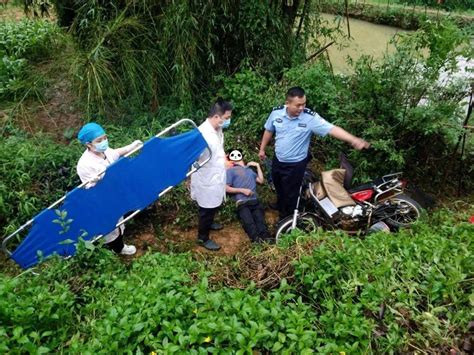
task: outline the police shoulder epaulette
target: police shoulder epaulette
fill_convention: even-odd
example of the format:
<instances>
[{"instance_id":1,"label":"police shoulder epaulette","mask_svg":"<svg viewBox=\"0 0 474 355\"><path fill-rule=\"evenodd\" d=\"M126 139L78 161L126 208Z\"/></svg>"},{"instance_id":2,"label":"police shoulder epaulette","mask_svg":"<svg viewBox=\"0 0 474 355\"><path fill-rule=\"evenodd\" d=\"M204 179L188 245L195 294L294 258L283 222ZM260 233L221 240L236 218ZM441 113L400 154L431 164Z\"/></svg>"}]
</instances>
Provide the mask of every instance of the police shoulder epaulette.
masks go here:
<instances>
[{"instance_id":1,"label":"police shoulder epaulette","mask_svg":"<svg viewBox=\"0 0 474 355\"><path fill-rule=\"evenodd\" d=\"M308 108L304 108L304 112L313 116L317 115L316 114L316 112Z\"/></svg>"},{"instance_id":2,"label":"police shoulder epaulette","mask_svg":"<svg viewBox=\"0 0 474 355\"><path fill-rule=\"evenodd\" d=\"M281 106L276 106L272 108L272 111L279 110L284 108L284 105L279 105Z\"/></svg>"}]
</instances>

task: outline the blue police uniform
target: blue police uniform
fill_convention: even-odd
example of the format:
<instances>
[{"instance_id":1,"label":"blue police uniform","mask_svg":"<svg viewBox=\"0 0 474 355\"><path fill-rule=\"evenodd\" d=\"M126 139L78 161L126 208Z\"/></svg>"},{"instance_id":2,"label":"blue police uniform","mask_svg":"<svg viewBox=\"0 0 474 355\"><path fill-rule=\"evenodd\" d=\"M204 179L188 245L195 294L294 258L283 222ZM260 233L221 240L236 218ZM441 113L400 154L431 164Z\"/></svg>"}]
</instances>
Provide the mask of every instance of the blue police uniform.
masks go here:
<instances>
[{"instance_id":1,"label":"blue police uniform","mask_svg":"<svg viewBox=\"0 0 474 355\"><path fill-rule=\"evenodd\" d=\"M277 194L277 201L280 219L282 219L291 214L296 206L299 190L304 174L308 160L308 153L311 136L314 134L321 136L326 136L334 126L325 120L312 110L306 108L296 117L289 117L285 106L280 106L273 109L264 126L266 130L272 132L275 136L275 156L272 163L272 176Z\"/></svg>"},{"instance_id":2,"label":"blue police uniform","mask_svg":"<svg viewBox=\"0 0 474 355\"><path fill-rule=\"evenodd\" d=\"M268 118L264 126L266 130L275 134L275 152L277 157L280 162L293 163L301 161L307 158L309 146L312 134L322 136L326 136L334 126L325 120L316 113L306 107L299 116L292 118L289 117L285 106L279 106L274 109Z\"/></svg>"}]
</instances>

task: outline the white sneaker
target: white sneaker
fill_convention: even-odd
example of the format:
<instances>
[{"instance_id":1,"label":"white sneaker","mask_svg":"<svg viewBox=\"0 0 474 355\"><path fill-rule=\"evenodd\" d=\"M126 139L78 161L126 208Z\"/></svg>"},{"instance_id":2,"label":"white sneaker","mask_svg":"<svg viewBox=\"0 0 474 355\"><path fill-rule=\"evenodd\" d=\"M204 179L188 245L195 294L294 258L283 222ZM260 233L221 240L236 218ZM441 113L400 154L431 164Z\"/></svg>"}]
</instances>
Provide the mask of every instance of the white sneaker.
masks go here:
<instances>
[{"instance_id":1,"label":"white sneaker","mask_svg":"<svg viewBox=\"0 0 474 355\"><path fill-rule=\"evenodd\" d=\"M128 245L124 244L124 246L120 253L120 254L125 255L132 255L136 253L136 247L132 245Z\"/></svg>"}]
</instances>

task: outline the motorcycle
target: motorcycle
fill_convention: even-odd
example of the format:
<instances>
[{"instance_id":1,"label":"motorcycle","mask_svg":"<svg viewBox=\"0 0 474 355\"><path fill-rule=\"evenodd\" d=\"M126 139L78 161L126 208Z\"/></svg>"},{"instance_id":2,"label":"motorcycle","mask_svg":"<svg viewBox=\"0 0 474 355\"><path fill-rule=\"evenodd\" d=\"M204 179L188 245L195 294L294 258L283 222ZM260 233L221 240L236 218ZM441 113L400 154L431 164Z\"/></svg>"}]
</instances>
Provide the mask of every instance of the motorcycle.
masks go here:
<instances>
[{"instance_id":1,"label":"motorcycle","mask_svg":"<svg viewBox=\"0 0 474 355\"><path fill-rule=\"evenodd\" d=\"M365 233L382 230L387 231L408 227L420 217L422 209L418 202L405 194L406 181L401 179L403 173L399 172L385 175L372 181L356 187L351 186L354 169L342 152L340 158L340 168L322 172L319 180L308 167L305 173L294 213L278 223L276 234L276 242L284 235L297 228L309 233L320 228L331 230L341 229L350 234Z\"/></svg>"}]
</instances>

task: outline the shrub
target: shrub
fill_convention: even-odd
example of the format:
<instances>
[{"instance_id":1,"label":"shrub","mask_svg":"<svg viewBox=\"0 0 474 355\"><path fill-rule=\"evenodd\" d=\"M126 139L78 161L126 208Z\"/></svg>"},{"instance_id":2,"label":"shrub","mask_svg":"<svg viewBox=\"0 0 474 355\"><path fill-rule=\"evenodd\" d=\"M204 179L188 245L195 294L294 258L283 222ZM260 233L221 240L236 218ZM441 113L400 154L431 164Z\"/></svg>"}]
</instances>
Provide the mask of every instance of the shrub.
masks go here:
<instances>
[{"instance_id":1,"label":"shrub","mask_svg":"<svg viewBox=\"0 0 474 355\"><path fill-rule=\"evenodd\" d=\"M426 22L418 32L394 40L397 50L394 54L387 54L379 62L367 56L361 58L356 62L350 62L354 69L354 75L334 75L324 63L308 64L294 67L286 71L282 81L265 90L265 78L256 71L246 70L225 81L222 92L236 102L236 123L229 131L230 137L245 144L254 155L258 149L263 125L271 110L271 106L283 103L285 89L296 85L305 88L307 95L307 105L328 120L369 141L376 150L370 153L353 151L350 147L330 138L318 140L311 147L313 156L321 163L336 167L338 150L350 151L350 159L356 162L356 177L360 180L395 171L405 171L409 177L424 183L435 184L443 183L447 175L456 173L456 166L450 165L442 171L436 161L444 159L455 163L452 157L457 156L454 149L461 130L462 113L458 103L465 94L465 82L452 83L446 86L440 85L437 80L442 68L451 66L457 55L464 53L468 58L471 54L463 48L466 38L451 22ZM424 58L421 53L423 48L430 51Z\"/></svg>"},{"instance_id":2,"label":"shrub","mask_svg":"<svg viewBox=\"0 0 474 355\"><path fill-rule=\"evenodd\" d=\"M57 26L49 21L43 20L31 20L27 19L16 22L5 21L0 23L0 53L11 57L27 59L31 61L35 61L42 60L51 53L51 46L57 39L60 34Z\"/></svg>"},{"instance_id":3,"label":"shrub","mask_svg":"<svg viewBox=\"0 0 474 355\"><path fill-rule=\"evenodd\" d=\"M14 136L3 137L0 144L0 224L2 233L9 233L58 198L66 191L74 186L78 180L75 176L75 165L70 163L79 158L78 144L70 147L53 143L50 138L39 135L33 139L17 131Z\"/></svg>"},{"instance_id":4,"label":"shrub","mask_svg":"<svg viewBox=\"0 0 474 355\"><path fill-rule=\"evenodd\" d=\"M375 353L404 352L419 348L443 352L461 345L464 331L470 319L468 311L472 302L472 286L469 281L470 267L474 261L472 240L473 227L467 224L453 225L444 217L444 221L435 231L427 224L419 224L411 231L402 231L395 235L378 234L369 236L363 240L331 235L324 238L324 243L309 256L296 263L295 275L303 290L317 309L317 323L322 332L321 336L329 340L320 350L324 352L334 352L341 351L364 352L370 349Z\"/></svg>"},{"instance_id":5,"label":"shrub","mask_svg":"<svg viewBox=\"0 0 474 355\"><path fill-rule=\"evenodd\" d=\"M7 95L13 92L16 92L21 89L26 72L27 64L25 59L14 59L13 57L3 56L2 60L0 63L0 97L9 96Z\"/></svg>"},{"instance_id":6,"label":"shrub","mask_svg":"<svg viewBox=\"0 0 474 355\"><path fill-rule=\"evenodd\" d=\"M0 350L4 353L47 353L59 348L69 339L75 320L73 310L75 301L73 295L66 285L60 282L50 282L34 280L30 282L22 278L10 278L0 274Z\"/></svg>"}]
</instances>

